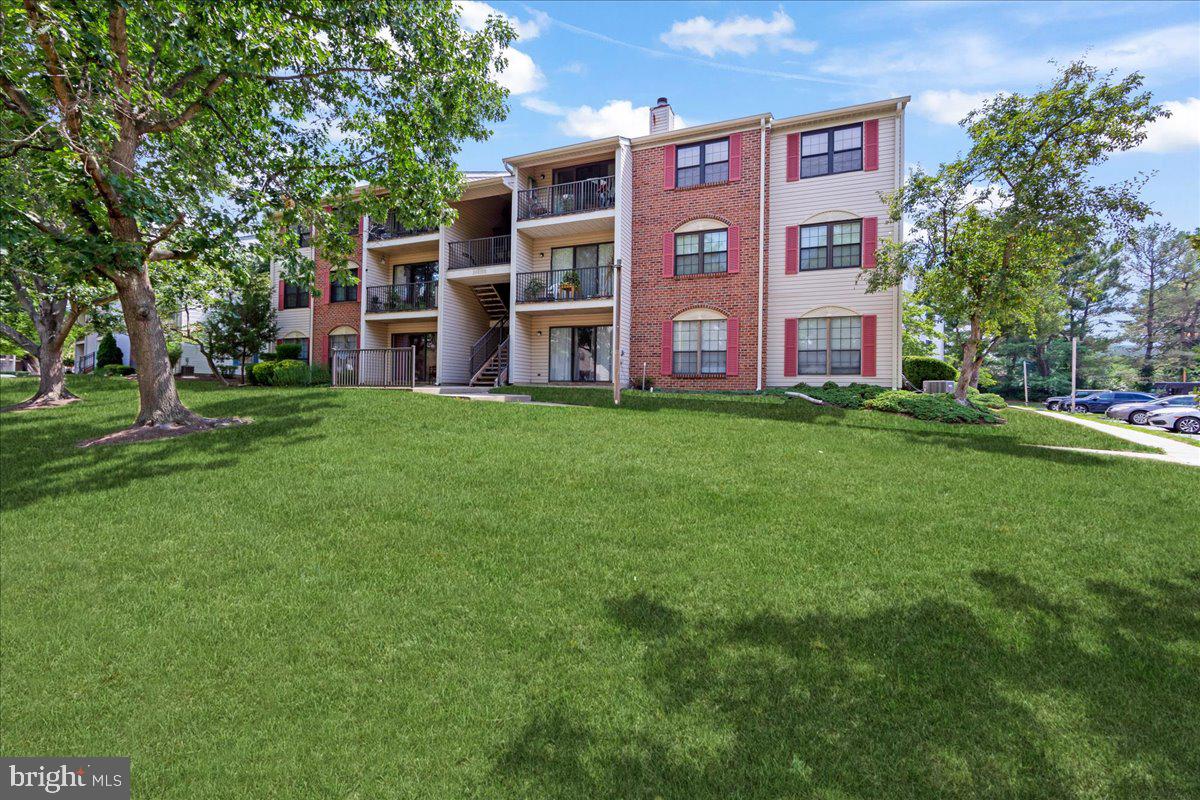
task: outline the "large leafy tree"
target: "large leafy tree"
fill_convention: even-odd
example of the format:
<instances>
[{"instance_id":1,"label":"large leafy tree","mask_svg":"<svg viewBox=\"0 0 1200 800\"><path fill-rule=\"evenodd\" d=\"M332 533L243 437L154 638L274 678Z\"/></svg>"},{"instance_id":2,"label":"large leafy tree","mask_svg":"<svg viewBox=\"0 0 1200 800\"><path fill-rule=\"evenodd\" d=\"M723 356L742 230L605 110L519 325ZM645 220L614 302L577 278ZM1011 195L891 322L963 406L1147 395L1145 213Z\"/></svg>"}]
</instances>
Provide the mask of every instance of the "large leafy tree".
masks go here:
<instances>
[{"instance_id":1,"label":"large leafy tree","mask_svg":"<svg viewBox=\"0 0 1200 800\"><path fill-rule=\"evenodd\" d=\"M54 248L39 245L36 239L26 238L0 246L0 337L34 358L38 365L39 383L35 394L17 407L24 408L50 407L79 399L66 388L62 350L71 342L77 321L85 312L113 299L111 289L71 278L70 271L55 262Z\"/></svg>"},{"instance_id":2,"label":"large leafy tree","mask_svg":"<svg viewBox=\"0 0 1200 800\"><path fill-rule=\"evenodd\" d=\"M211 425L184 407L176 392L152 279L157 266L172 262L184 265L208 252L237 247L235 234L256 227L262 246L300 272L307 267L296 257L295 224L316 224L316 243L334 264L343 263L351 244L346 221L366 211L379 216L393 205L406 225L432 224L446 218L461 181L454 161L461 140L489 136L488 124L503 118L505 93L494 80L512 31L498 16L475 34L464 31L449 0L362 0L241 0L235 3L197 3L184 0L25 0L19 9L6 2L0 29L0 156L37 155L0 201L0 228L17 224L36 230L116 288L138 369L140 404L136 425ZM379 191L355 192L364 183Z\"/></svg>"},{"instance_id":3,"label":"large leafy tree","mask_svg":"<svg viewBox=\"0 0 1200 800\"><path fill-rule=\"evenodd\" d=\"M975 385L986 355L1005 330L1031 323L1049 293L1057 292L1066 259L1096 239L1105 224L1120 227L1150 212L1138 196L1140 179L1102 186L1092 179L1091 170L1114 152L1132 149L1144 139L1147 124L1164 113L1141 88L1142 78L1137 72L1118 81L1081 62L1062 68L1053 84L1030 95L1004 94L986 102L963 121L972 145L967 153L930 174L916 169L890 200L893 219L908 218L910 234L904 242L884 242L868 281L873 290L899 285L907 279L915 281L917 298L934 308L943 319L962 321L963 338L956 398L965 403L968 387Z\"/></svg>"}]
</instances>

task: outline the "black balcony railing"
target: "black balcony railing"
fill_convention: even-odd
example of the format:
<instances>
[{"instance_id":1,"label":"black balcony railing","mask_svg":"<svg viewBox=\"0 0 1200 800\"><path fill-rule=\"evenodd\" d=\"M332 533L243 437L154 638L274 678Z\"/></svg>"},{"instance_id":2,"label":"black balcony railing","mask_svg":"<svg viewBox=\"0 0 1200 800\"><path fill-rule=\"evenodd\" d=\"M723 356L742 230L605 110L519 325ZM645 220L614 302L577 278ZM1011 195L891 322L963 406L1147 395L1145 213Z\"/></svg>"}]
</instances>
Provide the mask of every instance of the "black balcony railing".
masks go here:
<instances>
[{"instance_id":1,"label":"black balcony railing","mask_svg":"<svg viewBox=\"0 0 1200 800\"><path fill-rule=\"evenodd\" d=\"M449 269L477 267L510 263L511 253L511 237L506 235L453 242L448 243L448 265Z\"/></svg>"},{"instance_id":2,"label":"black balcony railing","mask_svg":"<svg viewBox=\"0 0 1200 800\"><path fill-rule=\"evenodd\" d=\"M611 266L518 273L517 277L516 302L520 303L580 300L611 297L613 293L613 270Z\"/></svg>"},{"instance_id":3,"label":"black balcony railing","mask_svg":"<svg viewBox=\"0 0 1200 800\"><path fill-rule=\"evenodd\" d=\"M433 309L437 308L437 281L431 280L411 283L367 287L366 292L366 313L382 313Z\"/></svg>"},{"instance_id":4,"label":"black balcony railing","mask_svg":"<svg viewBox=\"0 0 1200 800\"><path fill-rule=\"evenodd\" d=\"M368 230L368 241L378 241L437 232L438 227L418 227L412 228L404 226L397 221L395 213L389 213L386 221L379 221L368 218L370 224Z\"/></svg>"},{"instance_id":5,"label":"black balcony railing","mask_svg":"<svg viewBox=\"0 0 1200 800\"><path fill-rule=\"evenodd\" d=\"M573 213L594 211L613 208L615 203L615 177L607 176L519 191L518 201L518 220L527 220Z\"/></svg>"}]
</instances>

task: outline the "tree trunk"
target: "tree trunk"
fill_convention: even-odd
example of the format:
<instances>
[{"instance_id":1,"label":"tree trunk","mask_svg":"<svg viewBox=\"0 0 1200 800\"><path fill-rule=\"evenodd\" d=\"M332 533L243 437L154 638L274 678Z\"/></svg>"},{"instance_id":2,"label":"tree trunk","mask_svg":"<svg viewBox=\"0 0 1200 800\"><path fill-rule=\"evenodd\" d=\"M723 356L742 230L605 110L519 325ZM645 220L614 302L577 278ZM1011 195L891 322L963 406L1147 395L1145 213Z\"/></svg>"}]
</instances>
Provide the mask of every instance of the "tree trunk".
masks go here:
<instances>
[{"instance_id":1,"label":"tree trunk","mask_svg":"<svg viewBox=\"0 0 1200 800\"><path fill-rule=\"evenodd\" d=\"M39 385L36 394L26 402L30 405L53 404L79 399L65 387L65 372L62 356L62 348L58 337L44 337L38 351L39 371Z\"/></svg>"},{"instance_id":2,"label":"tree trunk","mask_svg":"<svg viewBox=\"0 0 1200 800\"><path fill-rule=\"evenodd\" d=\"M114 280L123 310L139 387L140 408L134 426L154 426L175 425L204 426L211 421L196 414L184 406L179 398L169 360L165 335L157 310L154 291L144 270L118 272Z\"/></svg>"},{"instance_id":3,"label":"tree trunk","mask_svg":"<svg viewBox=\"0 0 1200 800\"><path fill-rule=\"evenodd\" d=\"M982 324L978 318L972 318L970 322L970 331L963 347L962 358L958 375L955 386L954 398L959 404L967 405L968 388L977 386L979 370L983 362L984 353L982 333Z\"/></svg>"}]
</instances>

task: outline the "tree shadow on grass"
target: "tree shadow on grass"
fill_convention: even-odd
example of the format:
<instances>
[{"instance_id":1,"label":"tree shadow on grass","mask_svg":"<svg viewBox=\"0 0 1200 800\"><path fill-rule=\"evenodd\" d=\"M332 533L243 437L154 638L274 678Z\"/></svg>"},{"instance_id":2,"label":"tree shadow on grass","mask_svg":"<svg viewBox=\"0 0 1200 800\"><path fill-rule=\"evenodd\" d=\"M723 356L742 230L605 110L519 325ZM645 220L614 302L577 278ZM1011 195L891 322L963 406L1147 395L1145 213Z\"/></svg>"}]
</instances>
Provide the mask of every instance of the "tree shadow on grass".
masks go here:
<instances>
[{"instance_id":1,"label":"tree shadow on grass","mask_svg":"<svg viewBox=\"0 0 1200 800\"><path fill-rule=\"evenodd\" d=\"M859 430L885 433L903 437L911 444L1003 455L1076 466L1096 463L1102 456L1036 447L1015 435L1005 433L1002 427L924 422L905 417L877 412L872 423L862 413L833 406L818 406L799 399L771 402L767 397L731 395L721 398L674 396L664 397L646 393L624 395L621 410L652 412L682 411L728 415L752 419L845 427L848 431ZM609 392L591 389L560 389L561 400L570 404L614 410ZM557 391L549 390L546 399L553 401ZM533 392L541 391L540 387L534 387Z\"/></svg>"},{"instance_id":2,"label":"tree shadow on grass","mask_svg":"<svg viewBox=\"0 0 1200 800\"><path fill-rule=\"evenodd\" d=\"M197 392L186 398L196 412L207 415L251 417L253 424L209 431L156 442L81 449L75 443L127 426L132 418L127 403L128 387L119 387L119 381L97 379L86 387L86 401L53 416L9 415L0 427L0 473L4 477L0 507L9 510L23 507L52 496L65 494L84 495L122 488L149 479L231 468L243 463L257 451L285 443L292 445L317 437L311 430L321 419L320 411L334 402L329 392L300 390L287 396L216 389ZM120 398L107 393L120 392Z\"/></svg>"},{"instance_id":3,"label":"tree shadow on grass","mask_svg":"<svg viewBox=\"0 0 1200 800\"><path fill-rule=\"evenodd\" d=\"M612 720L590 719L563 700L540 707L494 759L495 796L566 798L991 797L1195 797L1200 793L1200 730L1195 705L1200 693L1200 667L1195 658L1200 612L1200 574L1135 587L1096 581L1085 606L1062 602L1013 575L989 570L973 576L985 599L975 605L936 598L855 615L821 611L804 614L691 618L644 594L607 601L612 622L637 641L643 657L641 684L650 701L641 721L626 729Z\"/></svg>"}]
</instances>

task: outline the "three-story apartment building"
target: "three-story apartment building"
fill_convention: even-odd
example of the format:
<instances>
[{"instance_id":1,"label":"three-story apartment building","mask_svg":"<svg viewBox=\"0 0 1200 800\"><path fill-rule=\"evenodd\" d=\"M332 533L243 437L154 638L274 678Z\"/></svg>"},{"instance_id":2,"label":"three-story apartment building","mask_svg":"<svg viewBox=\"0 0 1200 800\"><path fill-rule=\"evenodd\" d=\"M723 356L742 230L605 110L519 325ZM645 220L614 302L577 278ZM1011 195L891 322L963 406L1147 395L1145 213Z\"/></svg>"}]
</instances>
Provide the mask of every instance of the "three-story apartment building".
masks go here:
<instances>
[{"instance_id":1,"label":"three-story apartment building","mask_svg":"<svg viewBox=\"0 0 1200 800\"><path fill-rule=\"evenodd\" d=\"M350 268L359 284L342 286L332 279L328 265L314 252L317 296L279 281L280 340L296 340L313 363L329 363L336 352L355 354L349 382L364 385L404 381L448 386L541 383L651 383L659 388L741 390L832 380L897 386L900 379L900 290L869 293L865 282L880 239L902 235L888 218L884 196L900 186L906 97L786 118L763 114L679 129L665 97L652 110L647 136L607 138L506 158L504 172L467 174L454 223L429 230L405 230L393 220L361 220L359 246ZM409 361L404 370L371 368L361 359L402 350Z\"/></svg>"}]
</instances>

